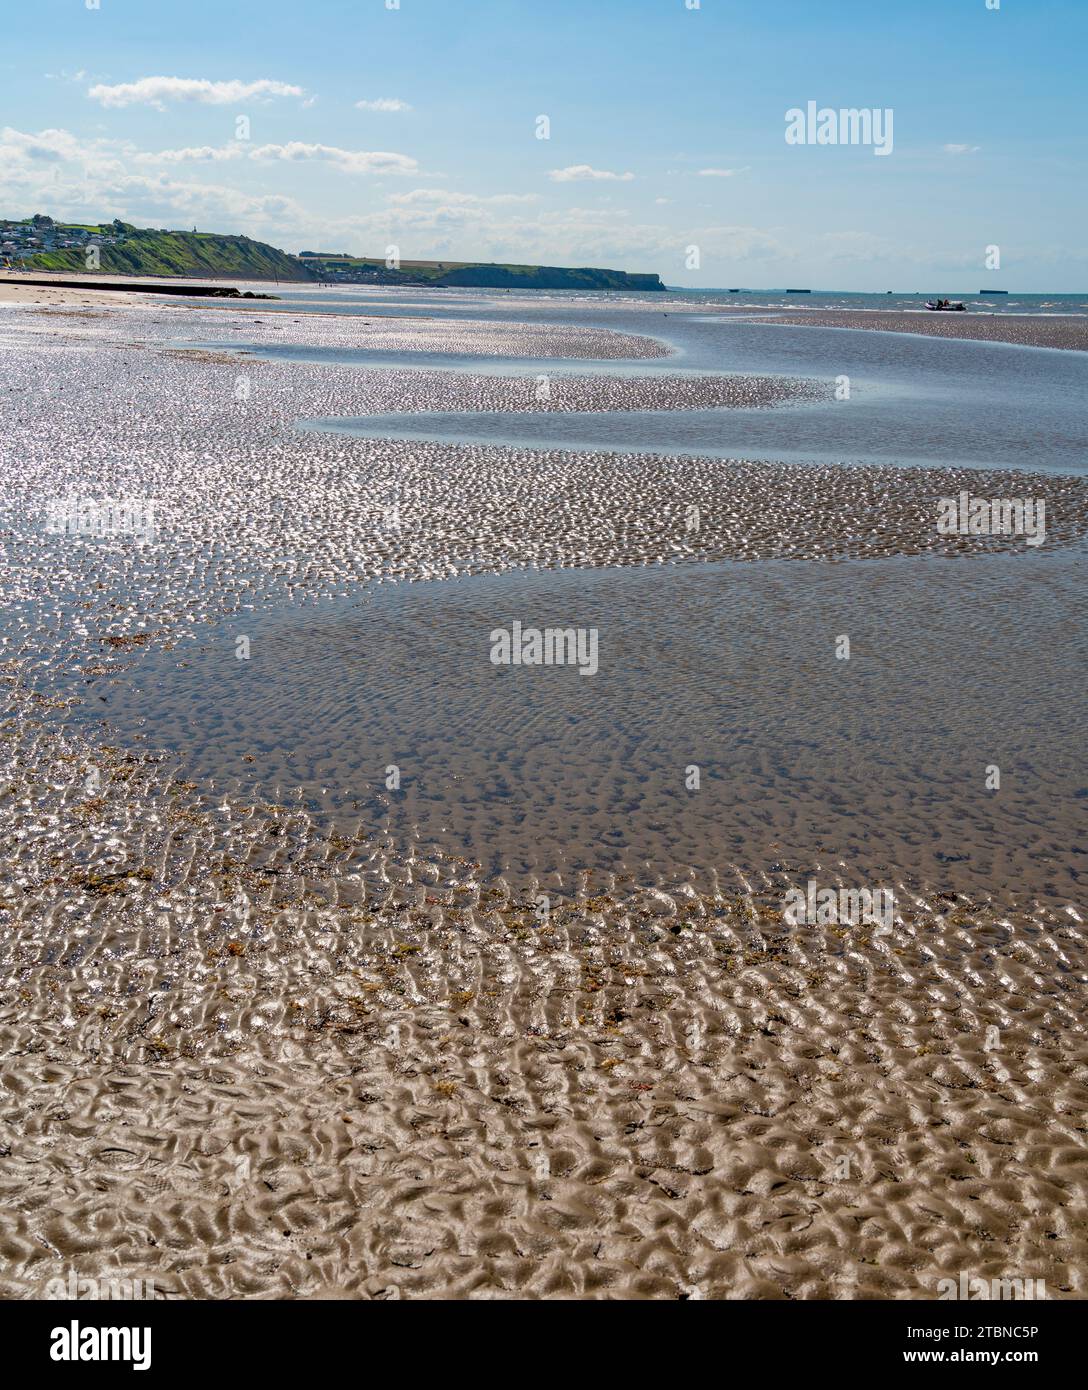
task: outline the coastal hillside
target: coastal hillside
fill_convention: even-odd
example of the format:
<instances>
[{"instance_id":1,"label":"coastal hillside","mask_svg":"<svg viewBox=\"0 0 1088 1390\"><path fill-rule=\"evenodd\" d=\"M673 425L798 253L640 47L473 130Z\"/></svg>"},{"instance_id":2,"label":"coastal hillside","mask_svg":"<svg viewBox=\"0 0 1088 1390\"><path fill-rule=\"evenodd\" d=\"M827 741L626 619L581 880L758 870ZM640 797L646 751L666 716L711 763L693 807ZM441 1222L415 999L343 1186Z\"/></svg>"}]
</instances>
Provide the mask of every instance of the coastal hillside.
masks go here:
<instances>
[{"instance_id":1,"label":"coastal hillside","mask_svg":"<svg viewBox=\"0 0 1088 1390\"><path fill-rule=\"evenodd\" d=\"M665 291L665 286L657 274L628 272L590 267L570 268L536 265L439 261L402 261L397 269L389 269L383 259L351 256L345 253L301 252L300 259L318 279L328 282L413 285L421 286L494 288L586 290L621 290L635 292Z\"/></svg>"},{"instance_id":2,"label":"coastal hillside","mask_svg":"<svg viewBox=\"0 0 1088 1390\"><path fill-rule=\"evenodd\" d=\"M403 261L391 270L382 258L355 256L348 253L303 251L296 256L245 236L193 231L139 228L119 220L101 224L60 223L47 215L39 214L24 219L0 219L0 265L75 275L83 273L211 278L235 277L252 280L317 281L331 283L490 288L651 292L666 290L658 275L589 267L570 268L539 265L422 260Z\"/></svg>"},{"instance_id":3,"label":"coastal hillside","mask_svg":"<svg viewBox=\"0 0 1088 1390\"><path fill-rule=\"evenodd\" d=\"M232 276L246 279L306 281L312 276L299 259L265 243L239 235L145 229L122 223L80 226L60 224L41 218L18 225L34 229L32 234L11 243L24 251L15 262L26 269L71 273L110 273L156 276L217 277ZM97 245L97 265L88 264L88 250Z\"/></svg>"}]
</instances>

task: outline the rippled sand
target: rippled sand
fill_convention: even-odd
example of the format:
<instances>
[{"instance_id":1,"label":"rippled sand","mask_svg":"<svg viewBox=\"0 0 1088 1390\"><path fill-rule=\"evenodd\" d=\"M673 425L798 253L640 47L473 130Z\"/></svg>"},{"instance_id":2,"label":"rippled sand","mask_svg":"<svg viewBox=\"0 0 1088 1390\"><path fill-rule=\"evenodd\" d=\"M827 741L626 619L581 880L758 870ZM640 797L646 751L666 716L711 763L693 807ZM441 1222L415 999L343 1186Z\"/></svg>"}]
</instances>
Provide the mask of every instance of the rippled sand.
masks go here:
<instances>
[{"instance_id":1,"label":"rippled sand","mask_svg":"<svg viewBox=\"0 0 1088 1390\"><path fill-rule=\"evenodd\" d=\"M3 732L0 820L7 866L0 892L0 1042L6 1061L0 1112L0 1291L30 1297L66 1270L146 1277L179 1296L933 1297L940 1277L1044 1277L1050 1296L1084 1296L1085 943L1082 904L1025 900L1014 882L994 881L985 899L935 875L901 876L897 918L888 931L783 925L783 891L815 868L846 884L859 881L832 807L823 854L804 859L781 841L765 861L721 862L714 874L575 871L542 926L526 886L484 877L467 856L332 827L287 784L275 803L206 784L154 746L105 744L72 724L106 682L132 682L143 653L185 657L210 620L356 590L359 580L683 560L869 557L940 553L967 575L996 537L937 538L932 503L959 485L1048 496L1048 548L1080 555L1086 516L1083 479L925 470L815 468L428 445L296 434L295 418L434 405L518 386L321 366L172 356L177 337L230 340L233 317L146 310L71 321L18 309L0 317L0 338L20 341L0 395ZM69 493L152 495L163 502L159 542L74 542L42 532L45 503ZM491 342L504 355L558 355L548 332L509 324ZM407 329L430 352L465 325ZM567 344L587 356L609 355L590 329ZM597 406L627 385L573 387ZM1057 845L1063 891L1078 863ZM639 344L615 335L614 356L639 356ZM683 524L691 502L706 518L695 536ZM1003 561L1031 584L1023 549ZM382 519L395 499L402 529Z\"/></svg>"}]
</instances>

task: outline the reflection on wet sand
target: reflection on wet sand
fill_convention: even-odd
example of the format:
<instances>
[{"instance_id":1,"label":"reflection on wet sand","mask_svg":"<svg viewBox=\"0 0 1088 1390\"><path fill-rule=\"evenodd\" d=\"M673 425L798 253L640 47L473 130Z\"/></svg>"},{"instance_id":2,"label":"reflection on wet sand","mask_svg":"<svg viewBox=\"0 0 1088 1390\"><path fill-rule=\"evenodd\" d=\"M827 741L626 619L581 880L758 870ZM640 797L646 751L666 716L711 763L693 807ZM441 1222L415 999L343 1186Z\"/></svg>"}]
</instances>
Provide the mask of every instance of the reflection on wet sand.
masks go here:
<instances>
[{"instance_id":1,"label":"reflection on wet sand","mask_svg":"<svg viewBox=\"0 0 1088 1390\"><path fill-rule=\"evenodd\" d=\"M1083 422L1068 403L1032 420L1047 474L941 469L807 467L300 434L297 419L445 408L458 393L518 390L419 372L175 353L180 339L219 342L265 330L232 311L91 309L80 317L2 310L0 336L13 343L0 444L3 744L0 748L0 1042L8 1062L0 1113L6 1177L0 1293L22 1298L69 1271L154 1279L159 1290L191 1297L934 1297L940 1278L1044 1277L1050 1297L1083 1297L1086 1245L1080 1190L1086 952L1081 891L1084 479L1054 470ZM411 351L654 359L655 343L616 333L613 313L586 307L577 329L413 323L399 337ZM936 501L963 488L1047 498L1047 544L937 533ZM491 631L514 623L597 629L598 672L491 663ZM156 542L47 534L48 506L71 495L155 498ZM784 911L791 888L893 891L894 912L852 922ZM817 330L759 329L799 358L794 376L834 380L842 361L819 355ZM279 314L275 336L335 348L359 328ZM997 348L901 341L907 354L996 353ZM702 370L735 372L736 339ZM713 324L688 355L714 356ZM881 336L864 337L883 371Z\"/></svg>"}]
</instances>

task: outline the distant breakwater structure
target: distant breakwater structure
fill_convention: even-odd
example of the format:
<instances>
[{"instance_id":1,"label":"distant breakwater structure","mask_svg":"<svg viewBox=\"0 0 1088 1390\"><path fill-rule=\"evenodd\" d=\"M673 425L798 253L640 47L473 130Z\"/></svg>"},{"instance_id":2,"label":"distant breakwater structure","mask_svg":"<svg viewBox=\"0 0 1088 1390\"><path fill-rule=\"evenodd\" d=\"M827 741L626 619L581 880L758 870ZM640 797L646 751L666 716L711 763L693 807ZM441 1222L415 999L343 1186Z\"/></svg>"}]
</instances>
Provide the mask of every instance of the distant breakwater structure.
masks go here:
<instances>
[{"instance_id":1,"label":"distant breakwater structure","mask_svg":"<svg viewBox=\"0 0 1088 1390\"><path fill-rule=\"evenodd\" d=\"M85 278L67 279L52 277L27 277L21 275L12 279L12 283L27 285L88 290L135 293L140 292L181 296L271 300L279 296L239 291L236 287L199 285L154 284L133 281L125 282L103 282Z\"/></svg>"}]
</instances>

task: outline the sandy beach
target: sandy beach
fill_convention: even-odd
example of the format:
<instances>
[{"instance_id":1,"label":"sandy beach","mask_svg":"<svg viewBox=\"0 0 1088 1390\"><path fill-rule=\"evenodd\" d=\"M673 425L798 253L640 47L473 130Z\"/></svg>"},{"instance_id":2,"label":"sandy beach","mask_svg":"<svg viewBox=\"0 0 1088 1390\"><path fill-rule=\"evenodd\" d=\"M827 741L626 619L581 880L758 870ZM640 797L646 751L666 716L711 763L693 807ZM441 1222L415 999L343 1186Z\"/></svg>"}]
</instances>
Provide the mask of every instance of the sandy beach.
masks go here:
<instances>
[{"instance_id":1,"label":"sandy beach","mask_svg":"<svg viewBox=\"0 0 1088 1390\"><path fill-rule=\"evenodd\" d=\"M943 1277L1042 1277L1051 1298L1085 1297L1085 1017L1088 947L1062 783L1021 814L1017 858L1004 822L920 826L925 766L888 823L926 848L900 863L894 840L845 833L849 810L823 787L792 823L751 798L726 820L735 849L709 866L489 875L466 851L396 841L373 816L334 826L313 792L288 783L259 800L194 774L182 749L95 731L87 708L149 689L143 659L191 666L213 628L366 593L492 576L732 563L750 577L764 560L842 578L911 559L949 568L948 590L971 589L977 564L1007 563L1002 614L1014 612L1028 554L991 535L938 535L933 499L962 491L1046 499L1048 592L1062 605L1088 532L1085 477L1002 468L834 466L373 439L297 430L298 420L421 411L569 412L834 409L831 379L754 373L645 374L668 355L657 339L586 324L281 314L45 289L33 301L0 279L0 340L7 352L0 462L3 731L0 820L8 865L0 889L0 1043L7 1062L0 1112L0 1294L28 1298L71 1269L153 1278L170 1297L932 1299ZM151 545L50 534L42 523L51 501L71 494L159 498L160 537ZM895 920L880 930L783 923L783 895L808 881L874 882L895 885ZM1031 344L1078 347L1064 321L930 316L919 330ZM232 352L236 333L247 343L426 355L413 370L263 358ZM567 360L549 398L491 359ZM746 686L724 665L721 694L744 701L741 729L760 727L762 668ZM437 673L421 626L406 651L405 679ZM912 628L893 631L907 674L881 687L909 704ZM270 760L271 749L230 714L242 759ZM1064 664L1048 675L1048 699L1072 701L1076 678ZM988 866L985 892L954 861L969 852ZM443 371L434 355L477 355L481 370ZM324 751L314 759L317 782L343 773ZM320 649L311 629L300 640L319 673ZM404 516L397 529L382 522L393 498Z\"/></svg>"}]
</instances>

